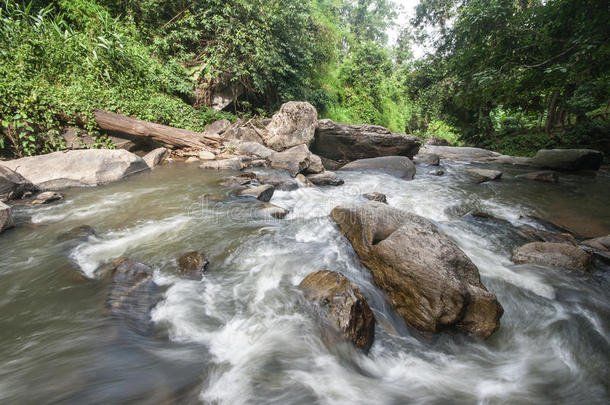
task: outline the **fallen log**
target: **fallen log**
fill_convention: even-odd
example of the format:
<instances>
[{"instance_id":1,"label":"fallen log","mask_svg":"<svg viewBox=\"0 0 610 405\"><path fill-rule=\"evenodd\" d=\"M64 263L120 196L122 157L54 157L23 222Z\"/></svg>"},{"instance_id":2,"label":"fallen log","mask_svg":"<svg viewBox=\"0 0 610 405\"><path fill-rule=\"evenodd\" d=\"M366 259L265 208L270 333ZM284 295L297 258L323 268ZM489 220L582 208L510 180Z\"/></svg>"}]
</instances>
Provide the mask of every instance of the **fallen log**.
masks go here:
<instances>
[{"instance_id":1,"label":"fallen log","mask_svg":"<svg viewBox=\"0 0 610 405\"><path fill-rule=\"evenodd\" d=\"M154 123L133 118L123 115L103 110L94 110L95 120L100 128L107 131L113 131L133 136L138 136L147 137L159 142L175 147L187 147L203 149L207 146L216 147L222 143L220 137L188 130Z\"/></svg>"}]
</instances>

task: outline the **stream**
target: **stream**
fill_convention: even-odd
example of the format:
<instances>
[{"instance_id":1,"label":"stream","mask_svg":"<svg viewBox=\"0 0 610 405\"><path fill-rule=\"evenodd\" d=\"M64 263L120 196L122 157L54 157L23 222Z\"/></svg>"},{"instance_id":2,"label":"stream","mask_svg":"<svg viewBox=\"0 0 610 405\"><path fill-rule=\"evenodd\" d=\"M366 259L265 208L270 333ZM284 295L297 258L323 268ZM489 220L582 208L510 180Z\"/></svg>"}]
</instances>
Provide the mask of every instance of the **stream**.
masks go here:
<instances>
[{"instance_id":1,"label":"stream","mask_svg":"<svg viewBox=\"0 0 610 405\"><path fill-rule=\"evenodd\" d=\"M509 226L530 222L526 215L569 218L597 236L610 233L610 174L601 172L595 177L566 175L558 185L515 179L522 169L505 167L502 181L471 185L461 174L471 163L443 162L445 177L432 176L420 165L414 181L404 181L387 175L361 172L337 172L346 181L343 186L276 191L270 203L290 209L289 216L280 220L261 215L253 201L232 196L231 191L218 185L218 180L231 174L201 170L195 165L172 163L106 186L67 190L65 201L39 207L14 206L16 228L0 236L0 404L583 404L607 404L610 397L610 271L601 261L589 273L532 265L513 265L510 260L512 250L524 243ZM328 216L333 207L374 191L386 194L390 205L431 219L449 235L478 267L485 286L496 295L505 310L499 330L486 341L450 331L428 338L411 329L392 309L349 244ZM361 288L377 319L375 339L368 357L346 343L330 349L322 342L313 307L296 287L307 274L323 269L340 271ZM155 331L147 337L109 318L105 306L109 286L103 271L117 258L126 256L152 267L156 283L162 286L162 298L152 311ZM196 249L204 253L210 264L202 281L181 279L177 273L177 256ZM93 227L97 235L77 241L60 241L57 236L81 224ZM474 209L508 221L485 221L463 216Z\"/></svg>"}]
</instances>

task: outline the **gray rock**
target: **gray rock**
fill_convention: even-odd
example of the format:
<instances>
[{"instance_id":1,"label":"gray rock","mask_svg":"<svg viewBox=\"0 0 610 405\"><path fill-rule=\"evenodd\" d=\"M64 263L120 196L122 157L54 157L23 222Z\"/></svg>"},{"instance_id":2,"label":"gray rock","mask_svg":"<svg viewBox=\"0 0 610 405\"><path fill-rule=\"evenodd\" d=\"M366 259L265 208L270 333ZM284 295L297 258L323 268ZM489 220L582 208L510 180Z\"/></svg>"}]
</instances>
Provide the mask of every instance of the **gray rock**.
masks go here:
<instances>
[{"instance_id":1,"label":"gray rock","mask_svg":"<svg viewBox=\"0 0 610 405\"><path fill-rule=\"evenodd\" d=\"M262 144L263 140L261 136L253 129L249 127L237 126L229 129L223 133L223 138L230 140L234 140L246 142L252 142Z\"/></svg>"},{"instance_id":2,"label":"gray rock","mask_svg":"<svg viewBox=\"0 0 610 405\"><path fill-rule=\"evenodd\" d=\"M205 151L205 150L199 152L197 157L201 160L214 160L215 158L215 154L209 151Z\"/></svg>"},{"instance_id":3,"label":"gray rock","mask_svg":"<svg viewBox=\"0 0 610 405\"><path fill-rule=\"evenodd\" d=\"M203 162L199 167L203 169L222 170L230 170L239 171L243 168L241 159L237 158L230 158L230 159L207 161Z\"/></svg>"},{"instance_id":4,"label":"gray rock","mask_svg":"<svg viewBox=\"0 0 610 405\"><path fill-rule=\"evenodd\" d=\"M318 174L312 174L307 176L308 180L315 185L322 186L338 186L344 184L344 180L342 179L333 172L329 171L325 171Z\"/></svg>"},{"instance_id":5,"label":"gray rock","mask_svg":"<svg viewBox=\"0 0 610 405\"><path fill-rule=\"evenodd\" d=\"M189 164L194 163L199 163L200 161L197 157L193 156L189 157L185 160L185 163Z\"/></svg>"},{"instance_id":6,"label":"gray rock","mask_svg":"<svg viewBox=\"0 0 610 405\"><path fill-rule=\"evenodd\" d=\"M268 184L274 186L275 189L283 191L291 191L295 190L299 188L299 183L295 179L288 175L282 174L276 173L278 174L262 174L258 176L259 180L262 184Z\"/></svg>"},{"instance_id":7,"label":"gray rock","mask_svg":"<svg viewBox=\"0 0 610 405\"><path fill-rule=\"evenodd\" d=\"M268 203L267 202L259 212L264 213L262 214L268 215L276 219L281 219L285 218L288 214L289 210L280 207L273 204Z\"/></svg>"},{"instance_id":8,"label":"gray rock","mask_svg":"<svg viewBox=\"0 0 610 405\"><path fill-rule=\"evenodd\" d=\"M415 166L409 158L402 156L386 156L374 158L357 160L347 164L339 170L370 170L382 172L406 180L412 180L416 171Z\"/></svg>"},{"instance_id":9,"label":"gray rock","mask_svg":"<svg viewBox=\"0 0 610 405\"><path fill-rule=\"evenodd\" d=\"M422 217L396 209L378 202L367 203L335 207L330 216L350 242L364 265L370 269L374 283L388 294L389 302L404 320L423 332L436 333L448 328L456 328L487 339L499 326L499 320L504 311L494 294L490 293L481 282L477 268L463 251L432 222Z\"/></svg>"},{"instance_id":10,"label":"gray rock","mask_svg":"<svg viewBox=\"0 0 610 405\"><path fill-rule=\"evenodd\" d=\"M556 183L560 180L557 172L551 171L539 171L537 172L533 172L515 176L517 178L527 179L536 181L552 183Z\"/></svg>"},{"instance_id":11,"label":"gray rock","mask_svg":"<svg viewBox=\"0 0 610 405\"><path fill-rule=\"evenodd\" d=\"M37 205L48 204L52 202L58 201L63 199L65 197L61 193L52 191L46 191L48 192L43 192L35 196L35 198L28 202L28 205Z\"/></svg>"},{"instance_id":12,"label":"gray rock","mask_svg":"<svg viewBox=\"0 0 610 405\"><path fill-rule=\"evenodd\" d=\"M523 236L532 240L538 241L558 243L565 243L570 244L576 246L578 242L573 235L567 232L553 232L538 228L528 225L521 225L516 229L519 234Z\"/></svg>"},{"instance_id":13,"label":"gray rock","mask_svg":"<svg viewBox=\"0 0 610 405\"><path fill-rule=\"evenodd\" d=\"M92 149L86 150L61 151L39 156L28 157L10 161L0 162L0 165L4 166L19 173L42 190L55 190L72 187L94 186L108 183L122 179L132 174L149 169L145 161L136 155L125 150Z\"/></svg>"},{"instance_id":14,"label":"gray rock","mask_svg":"<svg viewBox=\"0 0 610 405\"><path fill-rule=\"evenodd\" d=\"M324 171L324 168L319 157L310 152L306 145L302 144L302 145L295 146L282 152L276 152L271 157L271 167L275 169L284 170L294 177L299 173L307 174L314 173L320 173Z\"/></svg>"},{"instance_id":15,"label":"gray rock","mask_svg":"<svg viewBox=\"0 0 610 405\"><path fill-rule=\"evenodd\" d=\"M317 125L317 111L312 105L306 102L296 102L292 101L282 105L278 113L273 116L271 121L267 126L267 130L269 134L266 140L266 144L271 148L277 151L281 151L299 145L304 144L308 146L312 143Z\"/></svg>"},{"instance_id":16,"label":"gray rock","mask_svg":"<svg viewBox=\"0 0 610 405\"><path fill-rule=\"evenodd\" d=\"M326 170L329 170L334 171L340 169L343 165L343 164L331 159L328 159L322 156L320 156L323 165Z\"/></svg>"},{"instance_id":17,"label":"gray rock","mask_svg":"<svg viewBox=\"0 0 610 405\"><path fill-rule=\"evenodd\" d=\"M425 145L442 146L449 146L449 142L445 139L437 137L430 137L426 139L425 144Z\"/></svg>"},{"instance_id":18,"label":"gray rock","mask_svg":"<svg viewBox=\"0 0 610 405\"><path fill-rule=\"evenodd\" d=\"M570 245L561 243L539 242L533 242L522 246L514 250L511 259L514 263L521 264L527 263L552 266L584 271L588 271L591 262L591 258L589 254L581 249Z\"/></svg>"},{"instance_id":19,"label":"gray rock","mask_svg":"<svg viewBox=\"0 0 610 405\"><path fill-rule=\"evenodd\" d=\"M319 305L326 318L345 340L351 341L356 347L367 354L374 340L374 333L376 320L373 313L360 289L339 272L331 271L318 271L308 275L299 285L306 299ZM331 346L334 342L328 340L329 334L322 334L327 346Z\"/></svg>"},{"instance_id":20,"label":"gray rock","mask_svg":"<svg viewBox=\"0 0 610 405\"><path fill-rule=\"evenodd\" d=\"M393 133L383 127L369 124L357 125L340 124L327 119L319 120L312 149L313 152L328 159L349 161L384 156L406 156L411 158L417 154L421 143L416 137L405 134Z\"/></svg>"},{"instance_id":21,"label":"gray rock","mask_svg":"<svg viewBox=\"0 0 610 405\"><path fill-rule=\"evenodd\" d=\"M169 153L168 149L163 147L155 149L145 155L143 159L147 164L151 168L160 164L167 156L168 158Z\"/></svg>"},{"instance_id":22,"label":"gray rock","mask_svg":"<svg viewBox=\"0 0 610 405\"><path fill-rule=\"evenodd\" d=\"M7 229L14 227L14 222L12 216L12 212L11 207L7 205L2 202L0 202L0 233L6 230Z\"/></svg>"},{"instance_id":23,"label":"gray rock","mask_svg":"<svg viewBox=\"0 0 610 405\"><path fill-rule=\"evenodd\" d=\"M374 192L372 193L363 194L362 197L371 201L374 201L383 203L388 204L386 195L378 192Z\"/></svg>"},{"instance_id":24,"label":"gray rock","mask_svg":"<svg viewBox=\"0 0 610 405\"><path fill-rule=\"evenodd\" d=\"M253 142L242 142L237 145L237 152L244 155L253 156L259 158L265 159L269 159L276 152L272 150L259 143Z\"/></svg>"},{"instance_id":25,"label":"gray rock","mask_svg":"<svg viewBox=\"0 0 610 405\"><path fill-rule=\"evenodd\" d=\"M498 153L480 148L466 147L438 146L426 144L419 152L423 154L437 154L441 159L458 160L476 160L502 156Z\"/></svg>"},{"instance_id":26,"label":"gray rock","mask_svg":"<svg viewBox=\"0 0 610 405\"><path fill-rule=\"evenodd\" d=\"M600 237L586 240L582 242L582 245L584 245L598 250L610 254L610 235Z\"/></svg>"},{"instance_id":27,"label":"gray rock","mask_svg":"<svg viewBox=\"0 0 610 405\"><path fill-rule=\"evenodd\" d=\"M3 167L0 161L0 202L16 199L20 199L24 197L24 194L31 193L38 191L38 188L35 186L28 180L18 173L4 166Z\"/></svg>"},{"instance_id":28,"label":"gray rock","mask_svg":"<svg viewBox=\"0 0 610 405\"><path fill-rule=\"evenodd\" d=\"M422 153L417 154L413 159L414 163L421 164L425 164L434 166L438 166L440 163L440 159L438 155L434 154Z\"/></svg>"},{"instance_id":29,"label":"gray rock","mask_svg":"<svg viewBox=\"0 0 610 405\"><path fill-rule=\"evenodd\" d=\"M221 119L213 122L206 127L205 130L206 133L212 135L212 136L217 135L221 135L231 127L231 123L229 120L225 119Z\"/></svg>"},{"instance_id":30,"label":"gray rock","mask_svg":"<svg viewBox=\"0 0 610 405\"><path fill-rule=\"evenodd\" d=\"M502 172L494 170L482 169L476 168L474 169L467 169L466 171L471 178L473 182L477 183L481 183L489 181L498 180L502 177Z\"/></svg>"},{"instance_id":31,"label":"gray rock","mask_svg":"<svg viewBox=\"0 0 610 405\"><path fill-rule=\"evenodd\" d=\"M573 171L582 170L598 170L603 160L603 154L599 151L587 149L554 149L550 150L539 150L534 157L533 161L535 165L544 168L559 170Z\"/></svg>"},{"instance_id":32,"label":"gray rock","mask_svg":"<svg viewBox=\"0 0 610 405\"><path fill-rule=\"evenodd\" d=\"M225 178L221 179L218 183L219 185L231 187L237 187L254 184L254 185L258 185L258 180L255 174L253 173L244 172L238 176L232 176Z\"/></svg>"},{"instance_id":33,"label":"gray rock","mask_svg":"<svg viewBox=\"0 0 610 405\"><path fill-rule=\"evenodd\" d=\"M250 188L239 191L238 195L242 196L253 197L261 201L265 202L269 202L273 195L275 190L273 186L268 184L263 185Z\"/></svg>"}]
</instances>

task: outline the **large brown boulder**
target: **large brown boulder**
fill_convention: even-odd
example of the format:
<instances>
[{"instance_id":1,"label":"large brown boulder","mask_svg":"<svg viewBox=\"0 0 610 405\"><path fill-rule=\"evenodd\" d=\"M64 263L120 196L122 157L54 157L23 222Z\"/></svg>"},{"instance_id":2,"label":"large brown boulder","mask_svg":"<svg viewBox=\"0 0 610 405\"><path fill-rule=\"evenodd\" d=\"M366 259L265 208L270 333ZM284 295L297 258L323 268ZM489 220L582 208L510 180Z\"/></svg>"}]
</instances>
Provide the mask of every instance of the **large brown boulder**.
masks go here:
<instances>
[{"instance_id":1,"label":"large brown boulder","mask_svg":"<svg viewBox=\"0 0 610 405\"><path fill-rule=\"evenodd\" d=\"M540 242L533 242L514 249L511 259L514 263L521 264L528 263L533 264L546 265L584 271L588 271L591 263L591 257L587 252L574 246L562 243Z\"/></svg>"},{"instance_id":2,"label":"large brown boulder","mask_svg":"<svg viewBox=\"0 0 610 405\"><path fill-rule=\"evenodd\" d=\"M374 158L357 160L344 165L340 170L344 171L351 170L368 170L380 172L394 176L406 180L412 180L416 172L415 164L409 158L402 156L385 156Z\"/></svg>"},{"instance_id":3,"label":"large brown boulder","mask_svg":"<svg viewBox=\"0 0 610 405\"><path fill-rule=\"evenodd\" d=\"M276 152L271 157L271 167L275 169L287 171L290 175L294 177L299 173L307 174L320 173L324 171L324 169L320 157L310 152L307 146L303 144L295 146L282 152Z\"/></svg>"},{"instance_id":4,"label":"large brown boulder","mask_svg":"<svg viewBox=\"0 0 610 405\"><path fill-rule=\"evenodd\" d=\"M603 155L600 151L585 149L553 149L551 150L539 150L534 157L533 161L535 165L544 168L569 171L582 170L598 170L603 160Z\"/></svg>"},{"instance_id":5,"label":"large brown boulder","mask_svg":"<svg viewBox=\"0 0 610 405\"><path fill-rule=\"evenodd\" d=\"M456 328L486 339L498 328L503 309L494 295L481 283L478 269L459 247L434 224L425 218L393 208L385 204L376 202L335 207L331 213L331 219L338 224L342 232L351 243L363 264L370 269L375 284L386 291L391 304L404 320L422 332L436 333L448 328Z\"/></svg>"},{"instance_id":6,"label":"large brown boulder","mask_svg":"<svg viewBox=\"0 0 610 405\"><path fill-rule=\"evenodd\" d=\"M30 181L36 186L43 190L54 190L72 187L95 186L119 180L129 175L149 169L148 165L143 159L132 153L125 150L91 149L87 150L76 150L55 152L43 155L28 157L4 162L0 162L1 165L17 172Z\"/></svg>"},{"instance_id":7,"label":"large brown boulder","mask_svg":"<svg viewBox=\"0 0 610 405\"><path fill-rule=\"evenodd\" d=\"M0 161L0 201L5 201L22 198L26 193L35 192L38 190L31 182L18 173L4 166L3 167Z\"/></svg>"},{"instance_id":8,"label":"large brown boulder","mask_svg":"<svg viewBox=\"0 0 610 405\"><path fill-rule=\"evenodd\" d=\"M359 349L367 354L374 340L375 317L360 289L339 272L331 271L318 271L308 275L299 285L306 299L320 305L326 316L341 334L343 338L352 342Z\"/></svg>"},{"instance_id":9,"label":"large brown boulder","mask_svg":"<svg viewBox=\"0 0 610 405\"><path fill-rule=\"evenodd\" d=\"M0 233L7 229L14 227L14 223L12 218L12 214L11 207L1 202L0 203Z\"/></svg>"},{"instance_id":10,"label":"large brown boulder","mask_svg":"<svg viewBox=\"0 0 610 405\"><path fill-rule=\"evenodd\" d=\"M317 125L317 111L312 105L306 102L297 102L291 101L282 105L278 113L273 116L271 121L267 126L268 135L266 139L266 144L271 148L277 151L281 151L301 144L304 144L308 146L312 143Z\"/></svg>"},{"instance_id":11,"label":"large brown boulder","mask_svg":"<svg viewBox=\"0 0 610 405\"><path fill-rule=\"evenodd\" d=\"M314 143L310 146L313 152L328 159L348 161L384 156L406 156L411 158L417 154L421 144L418 138L407 134L393 133L384 127L366 124L356 125L340 124L327 119L319 120Z\"/></svg>"}]
</instances>

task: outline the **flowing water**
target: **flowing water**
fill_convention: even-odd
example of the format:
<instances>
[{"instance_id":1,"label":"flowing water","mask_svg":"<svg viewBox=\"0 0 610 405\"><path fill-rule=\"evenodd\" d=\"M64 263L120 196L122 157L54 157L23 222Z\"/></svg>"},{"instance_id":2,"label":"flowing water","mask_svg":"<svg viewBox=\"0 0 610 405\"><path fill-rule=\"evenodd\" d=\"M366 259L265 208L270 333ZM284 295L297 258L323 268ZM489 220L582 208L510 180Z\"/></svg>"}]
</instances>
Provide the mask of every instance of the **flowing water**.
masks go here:
<instances>
[{"instance_id":1,"label":"flowing water","mask_svg":"<svg viewBox=\"0 0 610 405\"><path fill-rule=\"evenodd\" d=\"M16 228L0 236L0 403L15 404L431 404L608 404L610 392L610 272L600 262L591 274L531 265L512 265L509 252L523 242L506 223L462 218L470 209L485 211L516 225L528 221L523 215L562 216L595 233L610 231L610 177L602 172L596 177L567 176L560 185L515 180L516 169L506 169L503 180L474 186L460 175L467 163L445 164L446 176L438 177L422 174L409 182L380 174L341 172L345 185L333 188L303 188L290 192L277 191L271 202L292 211L283 221L258 215L255 202L234 198L216 182L229 173L213 173L176 163L104 187L68 190L66 201L42 207L15 206ZM333 207L371 191L386 193L390 205L427 217L437 223L477 265L485 285L496 294L505 310L500 329L487 341L449 332L425 338L407 326L392 310L347 241L327 217ZM321 269L339 270L362 289L377 318L375 341L368 357L345 344L328 349L321 340L314 310L296 287L308 273ZM153 267L155 281L163 287L162 299L152 311L156 333L145 337L109 318L104 306L109 286L103 275L108 263L124 255ZM176 256L192 249L203 251L211 263L202 281L178 278ZM92 226L97 234L84 240L58 242L58 234L83 224ZM224 202L210 197L220 193L228 197Z\"/></svg>"}]
</instances>

